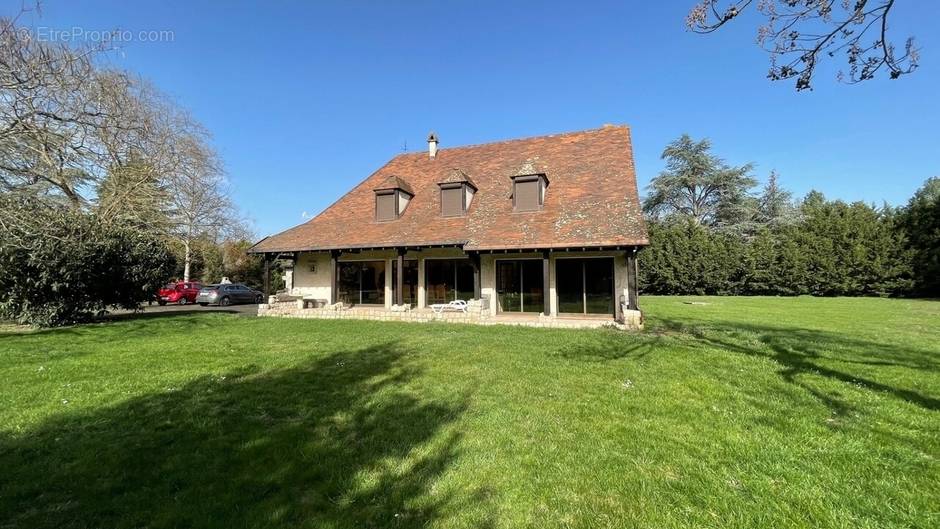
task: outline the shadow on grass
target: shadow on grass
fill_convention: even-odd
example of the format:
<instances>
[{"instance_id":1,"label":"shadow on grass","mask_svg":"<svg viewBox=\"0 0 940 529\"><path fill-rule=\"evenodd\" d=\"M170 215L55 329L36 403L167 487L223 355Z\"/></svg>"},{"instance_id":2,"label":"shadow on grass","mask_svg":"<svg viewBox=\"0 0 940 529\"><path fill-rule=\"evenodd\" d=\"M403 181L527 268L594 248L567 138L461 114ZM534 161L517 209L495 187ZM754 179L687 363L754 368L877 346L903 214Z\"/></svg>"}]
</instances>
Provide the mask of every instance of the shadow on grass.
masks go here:
<instances>
[{"instance_id":1,"label":"shadow on grass","mask_svg":"<svg viewBox=\"0 0 940 529\"><path fill-rule=\"evenodd\" d=\"M727 322L717 322L699 325L688 325L676 320L660 320L663 331L691 335L698 341L714 347L750 356L770 359L782 366L780 376L786 382L802 388L829 407L835 415L844 415L853 409L837 392L825 392L802 380L805 375L812 375L885 393L928 410L940 410L940 399L888 382L875 380L869 376L834 367L835 363L877 367L898 367L932 374L940 370L937 360L940 352L901 347L853 338L845 335L799 328L786 328ZM753 345L755 335L759 345Z\"/></svg>"},{"instance_id":2,"label":"shadow on grass","mask_svg":"<svg viewBox=\"0 0 940 529\"><path fill-rule=\"evenodd\" d=\"M60 327L23 329L17 332L0 332L0 343L8 341L21 341L31 336L70 336L85 342L111 342L116 339L141 338L152 338L159 333L165 333L168 338L167 345L172 345L172 336L187 337L199 332L215 330L219 327L219 319L234 314L224 310L202 311L197 309L155 313L128 313L100 319L93 322ZM232 333L232 339L238 339L237 333ZM69 352L72 357L77 356L75 352Z\"/></svg>"},{"instance_id":3,"label":"shadow on grass","mask_svg":"<svg viewBox=\"0 0 940 529\"><path fill-rule=\"evenodd\" d=\"M142 329L149 333L153 332L150 322L165 320L171 324L199 326L208 328L213 325L212 320L200 320L199 317L215 314L220 315L234 315L246 317L253 317L257 315L238 308L220 307L201 308L203 307L185 308L173 306L170 311L160 307L157 311L149 312L148 311L111 313L95 318L89 322L65 326L44 328L24 326L9 324L4 325L0 324L0 341L8 339L20 338L27 335L72 335L86 337L102 335L101 331L102 327L114 323L122 323L125 325L119 329L125 337L129 330ZM111 338L103 337L104 341Z\"/></svg>"},{"instance_id":4,"label":"shadow on grass","mask_svg":"<svg viewBox=\"0 0 940 529\"><path fill-rule=\"evenodd\" d=\"M629 334L618 331L608 331L590 334L586 333L575 343L565 345L559 348L556 354L566 359L595 362L603 362L617 360L626 358L639 359L656 350L660 343L658 339L652 339L631 333Z\"/></svg>"},{"instance_id":5,"label":"shadow on grass","mask_svg":"<svg viewBox=\"0 0 940 529\"><path fill-rule=\"evenodd\" d=\"M252 366L217 377L203 377L183 386L83 414L62 414L23 434L0 434L0 527L247 527L251 526L332 527L421 527L454 514L488 496L488 491L465 491L459 497L431 488L457 455L460 436L447 427L464 412L466 398L429 402L405 392L406 384L420 374L401 359L407 352L392 344L332 354L292 369L263 372Z\"/></svg>"},{"instance_id":6,"label":"shadow on grass","mask_svg":"<svg viewBox=\"0 0 940 529\"><path fill-rule=\"evenodd\" d=\"M257 305L249 306L254 308L254 313L248 312L247 305L240 308L236 307L201 307L189 305L190 308L179 307L161 308L142 309L136 312L115 312L106 314L99 317L93 321L98 322L122 321L127 320L145 320L178 316L187 315L218 314L223 314L242 315L248 317L256 315Z\"/></svg>"}]
</instances>

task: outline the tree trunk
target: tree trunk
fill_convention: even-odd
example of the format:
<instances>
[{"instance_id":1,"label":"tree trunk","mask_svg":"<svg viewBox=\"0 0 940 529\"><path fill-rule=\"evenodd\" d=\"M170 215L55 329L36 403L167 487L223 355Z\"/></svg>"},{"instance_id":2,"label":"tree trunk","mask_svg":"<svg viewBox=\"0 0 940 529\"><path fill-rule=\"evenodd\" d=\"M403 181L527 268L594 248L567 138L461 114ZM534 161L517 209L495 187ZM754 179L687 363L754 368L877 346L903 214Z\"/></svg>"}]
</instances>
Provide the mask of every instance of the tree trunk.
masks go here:
<instances>
[{"instance_id":1,"label":"tree trunk","mask_svg":"<svg viewBox=\"0 0 940 529\"><path fill-rule=\"evenodd\" d=\"M190 241L186 240L184 243L185 254L184 261L184 269L183 282L190 282L191 255L191 250Z\"/></svg>"}]
</instances>

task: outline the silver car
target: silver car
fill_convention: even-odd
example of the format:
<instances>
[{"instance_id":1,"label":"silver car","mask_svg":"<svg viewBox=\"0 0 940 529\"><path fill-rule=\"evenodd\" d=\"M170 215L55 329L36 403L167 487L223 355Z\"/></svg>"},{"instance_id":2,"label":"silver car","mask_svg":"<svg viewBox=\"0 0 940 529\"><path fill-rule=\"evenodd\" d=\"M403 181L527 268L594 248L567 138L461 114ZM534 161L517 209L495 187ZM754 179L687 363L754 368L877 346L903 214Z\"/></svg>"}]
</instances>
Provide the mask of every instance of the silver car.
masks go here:
<instances>
[{"instance_id":1,"label":"silver car","mask_svg":"<svg viewBox=\"0 0 940 529\"><path fill-rule=\"evenodd\" d=\"M264 297L262 292L250 288L242 284L215 284L211 285L205 285L199 292L196 297L196 302L201 306L213 305L226 306L241 303L254 303L258 304L262 303Z\"/></svg>"}]
</instances>

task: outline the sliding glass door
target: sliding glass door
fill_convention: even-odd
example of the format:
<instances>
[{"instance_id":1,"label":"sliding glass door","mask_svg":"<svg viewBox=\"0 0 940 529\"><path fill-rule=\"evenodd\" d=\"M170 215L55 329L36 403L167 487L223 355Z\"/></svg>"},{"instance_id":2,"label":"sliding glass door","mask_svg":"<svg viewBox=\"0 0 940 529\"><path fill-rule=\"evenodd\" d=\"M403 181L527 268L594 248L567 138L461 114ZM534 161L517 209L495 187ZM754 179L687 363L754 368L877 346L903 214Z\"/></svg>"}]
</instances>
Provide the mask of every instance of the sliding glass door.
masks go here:
<instances>
[{"instance_id":1,"label":"sliding glass door","mask_svg":"<svg viewBox=\"0 0 940 529\"><path fill-rule=\"evenodd\" d=\"M474 292L474 271L469 259L425 259L426 301L428 305L447 303L458 299L469 300L473 298Z\"/></svg>"},{"instance_id":2,"label":"sliding glass door","mask_svg":"<svg viewBox=\"0 0 940 529\"><path fill-rule=\"evenodd\" d=\"M385 261L357 261L353 262L337 262L338 300L349 305L365 304L370 305L384 305L385 297Z\"/></svg>"},{"instance_id":3,"label":"sliding glass door","mask_svg":"<svg viewBox=\"0 0 940 529\"><path fill-rule=\"evenodd\" d=\"M496 260L498 309L502 312L532 312L536 313L544 311L544 296L543 263L541 259L531 259L527 260Z\"/></svg>"},{"instance_id":4,"label":"sliding glass door","mask_svg":"<svg viewBox=\"0 0 940 529\"><path fill-rule=\"evenodd\" d=\"M613 258L588 258L578 259L560 258L555 260L556 286L559 313L578 314L614 314L614 263Z\"/></svg>"}]
</instances>

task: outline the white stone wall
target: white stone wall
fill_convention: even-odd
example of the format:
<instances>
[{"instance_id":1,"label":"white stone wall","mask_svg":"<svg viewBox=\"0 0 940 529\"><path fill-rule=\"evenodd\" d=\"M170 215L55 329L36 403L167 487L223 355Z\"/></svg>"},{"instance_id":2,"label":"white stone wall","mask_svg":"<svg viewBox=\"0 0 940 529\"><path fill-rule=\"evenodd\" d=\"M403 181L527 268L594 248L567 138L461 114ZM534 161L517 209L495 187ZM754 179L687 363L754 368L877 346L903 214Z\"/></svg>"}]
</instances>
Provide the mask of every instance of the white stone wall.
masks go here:
<instances>
[{"instance_id":1,"label":"white stone wall","mask_svg":"<svg viewBox=\"0 0 940 529\"><path fill-rule=\"evenodd\" d=\"M402 312L388 310L383 308L359 307L345 309L325 308L299 308L296 302L285 302L281 303L259 305L258 314L263 317L278 317L308 319L331 319L388 321L422 323L440 322L445 323L459 323L483 325L502 325L547 328L587 329L600 328L607 328L623 330L642 330L642 317L639 311L628 311L623 321L606 320L602 318L592 319L546 317L541 315L530 318L495 318L491 316L478 305L469 309L467 313L459 312L436 313L427 309Z\"/></svg>"},{"instance_id":2,"label":"white stone wall","mask_svg":"<svg viewBox=\"0 0 940 529\"><path fill-rule=\"evenodd\" d=\"M481 296L489 299L489 305L488 309L491 315L497 315L497 309L496 282L495 261L492 254L481 254L480 271Z\"/></svg>"},{"instance_id":3,"label":"white stone wall","mask_svg":"<svg viewBox=\"0 0 940 529\"><path fill-rule=\"evenodd\" d=\"M292 291L293 285L293 265L289 268L285 268L282 278L284 282L286 288L288 292Z\"/></svg>"},{"instance_id":4,"label":"white stone wall","mask_svg":"<svg viewBox=\"0 0 940 529\"><path fill-rule=\"evenodd\" d=\"M401 215L405 210L411 198L406 192L398 192L399 202L399 207L398 214Z\"/></svg>"},{"instance_id":5,"label":"white stone wall","mask_svg":"<svg viewBox=\"0 0 940 529\"><path fill-rule=\"evenodd\" d=\"M301 252L293 268L292 287L290 291L291 295L309 296L319 299L330 299L331 280L330 267L330 256L328 252ZM316 272L312 271L311 266L315 264Z\"/></svg>"}]
</instances>

